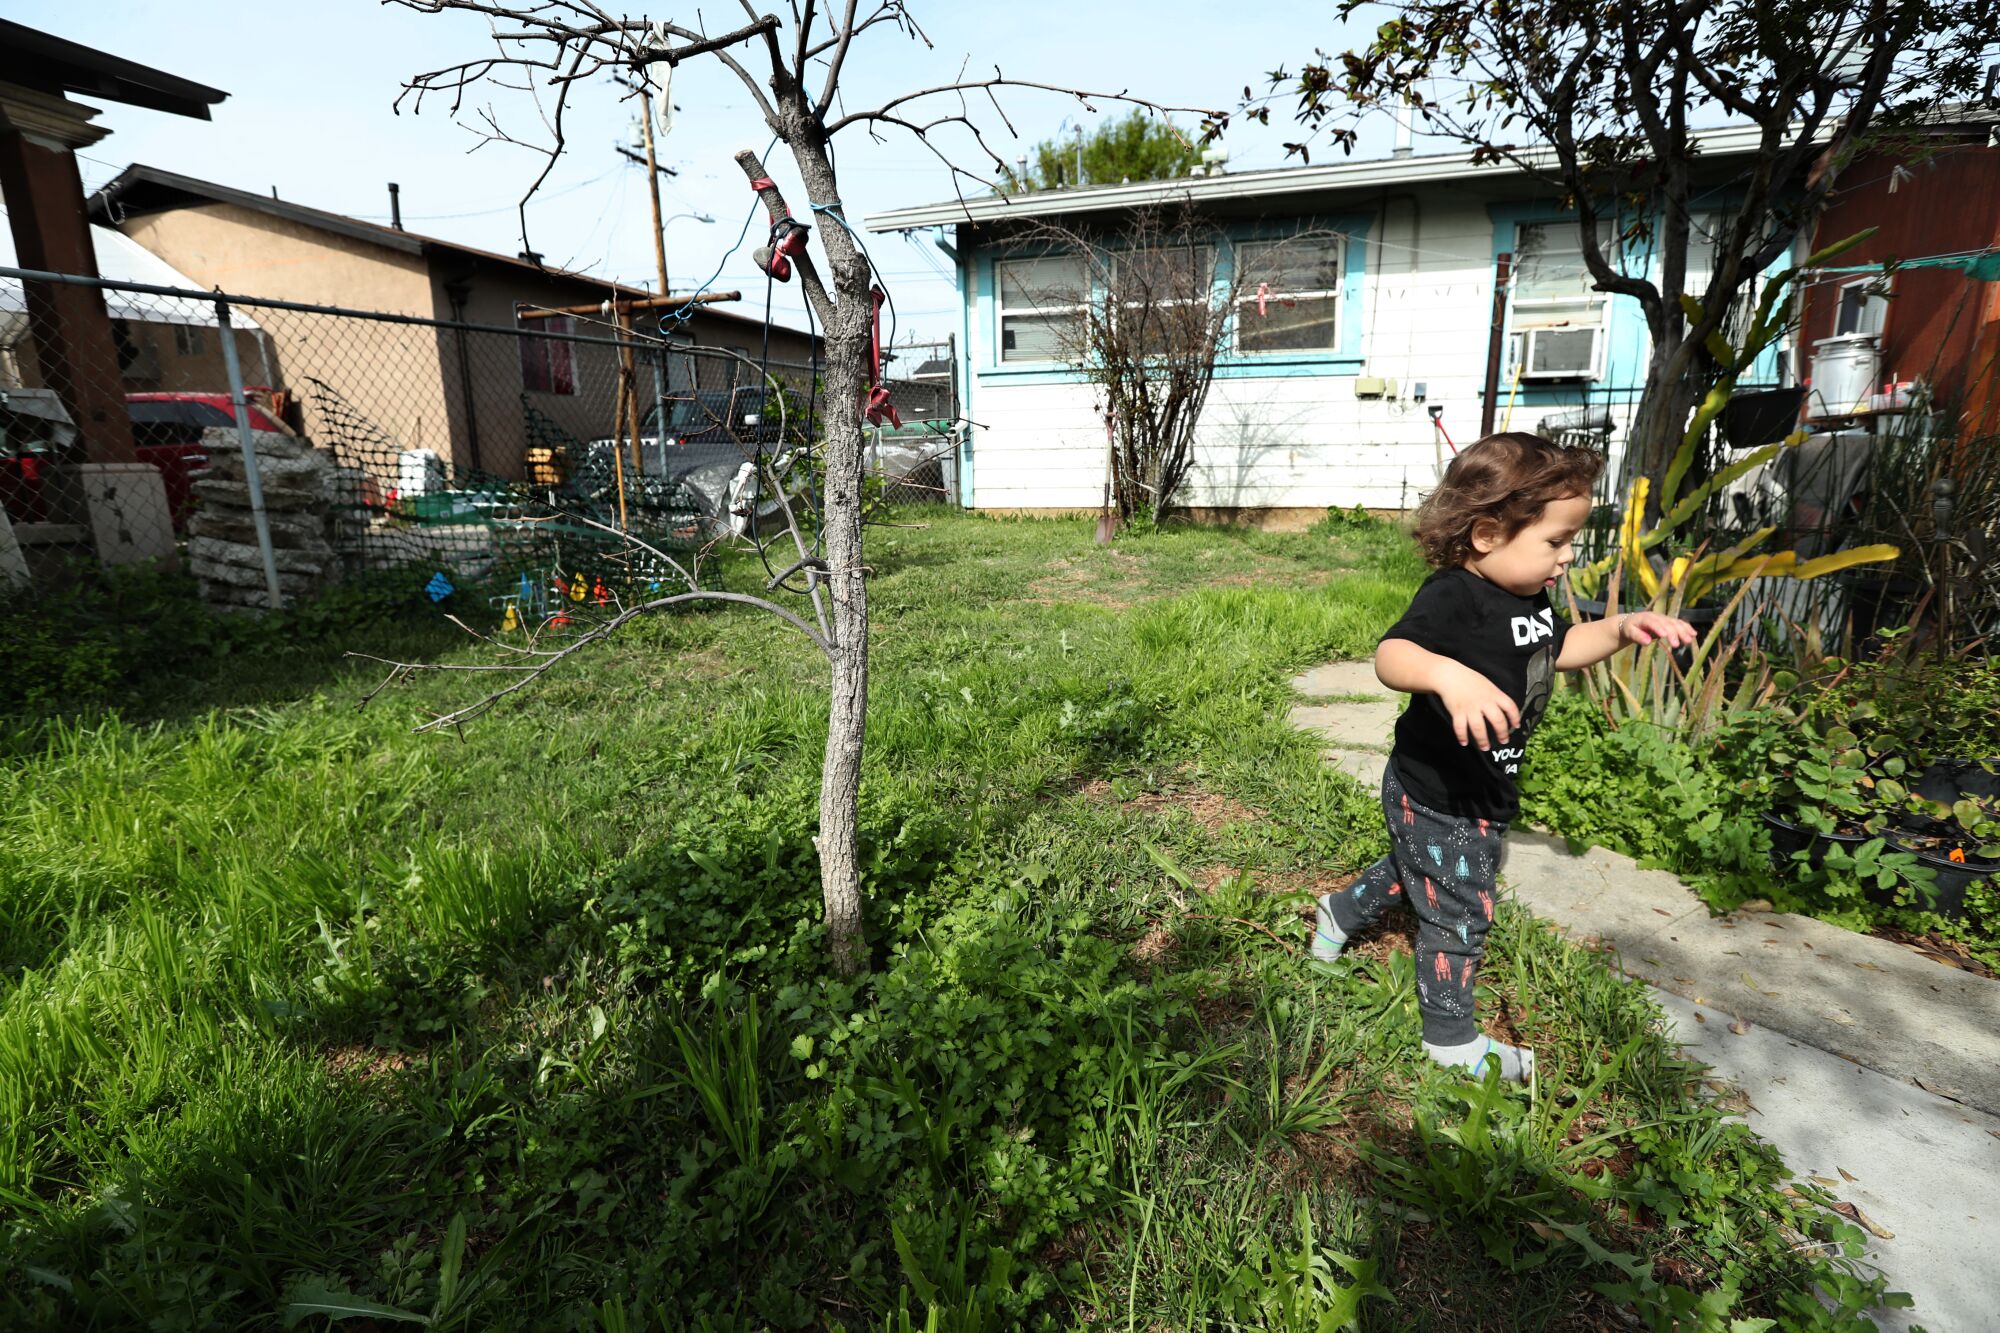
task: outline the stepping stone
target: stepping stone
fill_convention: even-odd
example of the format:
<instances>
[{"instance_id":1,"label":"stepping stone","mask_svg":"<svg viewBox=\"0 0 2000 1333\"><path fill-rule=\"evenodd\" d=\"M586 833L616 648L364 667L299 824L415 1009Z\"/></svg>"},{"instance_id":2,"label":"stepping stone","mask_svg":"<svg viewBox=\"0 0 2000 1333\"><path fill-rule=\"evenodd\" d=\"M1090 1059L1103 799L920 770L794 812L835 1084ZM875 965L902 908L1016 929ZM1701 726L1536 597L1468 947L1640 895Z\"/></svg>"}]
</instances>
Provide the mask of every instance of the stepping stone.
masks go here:
<instances>
[{"instance_id":1,"label":"stepping stone","mask_svg":"<svg viewBox=\"0 0 2000 1333\"><path fill-rule=\"evenodd\" d=\"M1382 685L1376 677L1371 659L1332 663L1316 667L1292 679L1290 683L1294 691L1309 698L1326 698L1336 696L1371 695L1391 700L1398 697Z\"/></svg>"},{"instance_id":2,"label":"stepping stone","mask_svg":"<svg viewBox=\"0 0 2000 1333\"><path fill-rule=\"evenodd\" d=\"M1386 753L1372 750L1330 749L1322 752L1322 761L1353 777L1371 794L1380 788L1387 761Z\"/></svg>"},{"instance_id":3,"label":"stepping stone","mask_svg":"<svg viewBox=\"0 0 2000 1333\"><path fill-rule=\"evenodd\" d=\"M1322 737L1332 744L1321 753L1323 761L1356 779L1367 791L1380 787L1396 719L1402 709L1403 697L1383 687L1375 676L1371 659L1331 663L1316 667L1290 680L1292 689L1309 700L1341 700L1337 702L1301 702L1290 707L1289 720L1295 727Z\"/></svg>"},{"instance_id":4,"label":"stepping stone","mask_svg":"<svg viewBox=\"0 0 2000 1333\"><path fill-rule=\"evenodd\" d=\"M1386 754L1393 744L1393 731L1400 708L1397 703L1385 700L1373 703L1297 704L1290 709L1289 719L1294 726L1325 738L1337 748L1376 751Z\"/></svg>"}]
</instances>

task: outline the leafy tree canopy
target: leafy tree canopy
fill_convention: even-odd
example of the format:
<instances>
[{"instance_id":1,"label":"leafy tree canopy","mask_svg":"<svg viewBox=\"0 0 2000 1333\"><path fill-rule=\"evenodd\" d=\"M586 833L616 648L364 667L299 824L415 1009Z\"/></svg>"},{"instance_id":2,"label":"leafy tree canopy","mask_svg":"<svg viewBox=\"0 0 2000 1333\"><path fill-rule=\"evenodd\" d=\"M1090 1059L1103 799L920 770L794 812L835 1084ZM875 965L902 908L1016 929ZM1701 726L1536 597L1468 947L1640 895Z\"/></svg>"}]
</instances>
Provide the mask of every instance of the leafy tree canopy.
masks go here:
<instances>
[{"instance_id":1,"label":"leafy tree canopy","mask_svg":"<svg viewBox=\"0 0 2000 1333\"><path fill-rule=\"evenodd\" d=\"M1200 160L1200 147L1196 136L1180 129L1168 118L1136 108L1121 118L1104 121L1083 136L1081 161L1084 184L1115 184L1125 180L1157 180L1185 176ZM999 183L1003 194L1077 186L1078 143L1074 133L1045 139L1028 152L1025 177L1014 163L1003 170Z\"/></svg>"}]
</instances>

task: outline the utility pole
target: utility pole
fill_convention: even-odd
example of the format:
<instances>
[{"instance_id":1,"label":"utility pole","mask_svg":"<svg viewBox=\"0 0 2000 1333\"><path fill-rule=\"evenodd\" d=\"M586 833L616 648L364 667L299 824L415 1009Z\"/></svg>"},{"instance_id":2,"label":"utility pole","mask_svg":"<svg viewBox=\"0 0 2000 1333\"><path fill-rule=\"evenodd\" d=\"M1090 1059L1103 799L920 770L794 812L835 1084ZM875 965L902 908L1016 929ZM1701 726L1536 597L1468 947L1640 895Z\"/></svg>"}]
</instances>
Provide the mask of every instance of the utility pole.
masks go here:
<instances>
[{"instance_id":1,"label":"utility pole","mask_svg":"<svg viewBox=\"0 0 2000 1333\"><path fill-rule=\"evenodd\" d=\"M661 204L655 153L651 96L643 84L641 90L643 136L652 215L654 243L660 295L664 297L670 295L664 241Z\"/></svg>"},{"instance_id":2,"label":"utility pole","mask_svg":"<svg viewBox=\"0 0 2000 1333\"><path fill-rule=\"evenodd\" d=\"M656 162L651 98L648 84L644 82L634 85L619 77L617 82L638 92L641 100L644 158L648 179L659 295L663 297L670 295L664 244L661 203L658 182L661 169ZM627 157L637 157L628 151L620 149Z\"/></svg>"}]
</instances>

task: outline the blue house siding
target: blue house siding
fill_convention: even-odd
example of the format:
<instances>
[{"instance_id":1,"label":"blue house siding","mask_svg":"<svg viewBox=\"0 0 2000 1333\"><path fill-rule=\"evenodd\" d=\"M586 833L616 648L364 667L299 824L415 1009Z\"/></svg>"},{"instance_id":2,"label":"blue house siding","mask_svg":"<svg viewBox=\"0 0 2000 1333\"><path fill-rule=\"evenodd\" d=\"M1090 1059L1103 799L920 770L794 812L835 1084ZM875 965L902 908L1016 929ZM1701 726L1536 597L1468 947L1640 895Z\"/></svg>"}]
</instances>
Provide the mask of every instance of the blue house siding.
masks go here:
<instances>
[{"instance_id":1,"label":"blue house siding","mask_svg":"<svg viewBox=\"0 0 2000 1333\"><path fill-rule=\"evenodd\" d=\"M1606 348L1602 375L1593 380L1555 384L1513 383L1503 372L1498 391L1499 411L1504 414L1511 402L1515 409L1532 408L1536 420L1552 410L1585 406L1610 410L1619 418L1635 406L1643 390L1652 343L1642 308L1635 297L1607 294ZM1487 211L1493 222L1493 250L1496 278L1499 256L1514 251L1520 224L1559 223L1575 226L1575 215L1549 202L1514 202L1489 205ZM1619 248L1620 271L1659 282L1658 251L1650 236ZM1760 354L1740 381L1745 385L1777 385L1786 340ZM1725 210L1738 203L1735 190L1698 197L1695 208ZM1781 256L1768 267L1747 299L1760 297L1763 285L1793 263L1791 256ZM1511 306L1504 334L1510 346L1515 330ZM1653 235L1657 235L1662 219L1654 219Z\"/></svg>"}]
</instances>

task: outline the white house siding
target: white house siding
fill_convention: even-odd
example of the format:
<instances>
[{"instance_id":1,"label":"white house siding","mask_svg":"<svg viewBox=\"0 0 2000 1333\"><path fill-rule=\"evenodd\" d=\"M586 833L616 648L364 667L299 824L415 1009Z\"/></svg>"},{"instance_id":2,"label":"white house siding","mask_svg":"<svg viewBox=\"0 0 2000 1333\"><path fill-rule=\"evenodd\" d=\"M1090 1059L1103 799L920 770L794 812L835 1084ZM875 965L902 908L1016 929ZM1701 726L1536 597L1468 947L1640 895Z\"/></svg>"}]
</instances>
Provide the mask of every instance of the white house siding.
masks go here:
<instances>
[{"instance_id":1,"label":"white house siding","mask_svg":"<svg viewBox=\"0 0 2000 1333\"><path fill-rule=\"evenodd\" d=\"M1483 200L1455 191L1432 189L1381 204L1368 236L1361 311L1363 374L1396 381L1395 398L1357 399L1355 374L1217 376L1198 433L1196 466L1182 501L1193 506L1283 508L1357 505L1380 509L1407 508L1436 480L1440 443L1426 408L1441 404L1443 427L1460 446L1478 437L1491 318L1494 226ZM982 509L1090 508L1103 497L1106 440L1091 385L1074 383L1022 383L1006 374L978 373L991 365L989 313L974 297L968 312L968 357L972 378L971 503ZM1509 386L1502 382L1495 422L1533 430L1549 407L1516 400L1509 420ZM1629 406L1613 408L1621 435ZM1423 402L1413 397L1418 382L1426 388Z\"/></svg>"}]
</instances>

